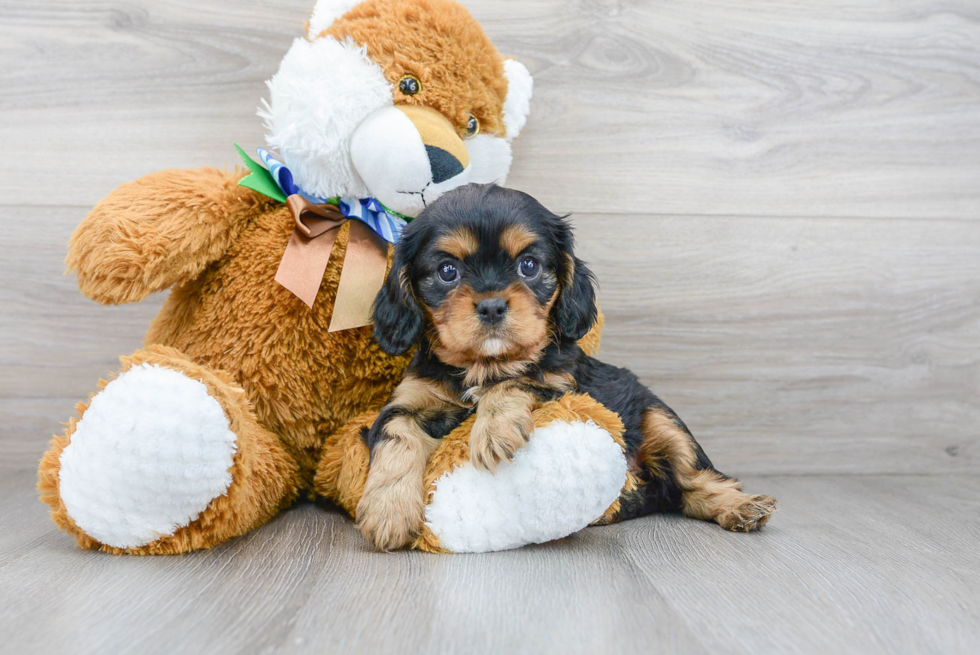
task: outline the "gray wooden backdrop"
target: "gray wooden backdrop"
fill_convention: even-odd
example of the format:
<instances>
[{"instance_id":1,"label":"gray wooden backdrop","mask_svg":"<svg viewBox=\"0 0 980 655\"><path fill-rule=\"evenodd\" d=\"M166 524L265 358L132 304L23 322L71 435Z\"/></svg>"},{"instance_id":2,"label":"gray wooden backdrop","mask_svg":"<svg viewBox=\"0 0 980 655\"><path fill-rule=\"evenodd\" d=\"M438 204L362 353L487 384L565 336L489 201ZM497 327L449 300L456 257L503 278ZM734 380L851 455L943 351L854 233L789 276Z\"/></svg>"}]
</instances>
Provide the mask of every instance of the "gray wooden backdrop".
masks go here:
<instances>
[{"instance_id":1,"label":"gray wooden backdrop","mask_svg":"<svg viewBox=\"0 0 980 655\"><path fill-rule=\"evenodd\" d=\"M34 489L36 462L49 438L121 355L135 350L163 298L111 309L86 301L63 271L66 240L90 206L117 185L161 168L235 164L232 141L252 149L264 139L254 108L314 0L0 0L0 562L0 653L315 653L330 652L603 653L974 653L980 636L980 520L980 1L965 0L464 0L504 53L520 58L536 77L536 91L527 131L516 142L512 183L559 212L574 212L582 254L597 270L607 322L603 356L633 368L685 417L719 467L782 501L780 511L761 533L742 535L672 516L653 516L514 551L472 556L374 553L342 513L307 504L284 513L265 527L213 550L172 558L115 558L80 550L49 521Z\"/></svg>"},{"instance_id":2,"label":"gray wooden backdrop","mask_svg":"<svg viewBox=\"0 0 980 655\"><path fill-rule=\"evenodd\" d=\"M511 185L534 194L555 211L574 212L582 254L598 272L606 317L604 358L633 368L685 417L720 468L735 474L978 472L980 419L980 5L974 0L868 0L773 3L766 0L671 2L608 0L466 1L502 52L523 60L536 78L530 123L516 143ZM163 297L111 309L86 301L63 271L66 238L91 205L117 185L160 168L234 164L233 140L250 149L263 143L255 107L314 0L15 1L1 0L0 10L0 468L31 470L49 438L122 354L134 351Z\"/></svg>"}]
</instances>

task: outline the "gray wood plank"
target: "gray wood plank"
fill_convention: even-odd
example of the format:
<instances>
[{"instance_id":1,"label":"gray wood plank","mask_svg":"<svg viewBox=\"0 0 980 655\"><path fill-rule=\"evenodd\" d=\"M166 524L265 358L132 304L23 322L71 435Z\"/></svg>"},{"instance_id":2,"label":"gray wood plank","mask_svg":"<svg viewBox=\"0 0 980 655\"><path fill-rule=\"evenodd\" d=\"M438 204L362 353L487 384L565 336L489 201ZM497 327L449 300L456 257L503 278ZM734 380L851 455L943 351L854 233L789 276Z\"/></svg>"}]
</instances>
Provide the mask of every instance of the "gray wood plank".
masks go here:
<instances>
[{"instance_id":1,"label":"gray wood plank","mask_svg":"<svg viewBox=\"0 0 980 655\"><path fill-rule=\"evenodd\" d=\"M772 3L764 0L709 0L697 3L655 3L468 0L468 5L504 53L523 59L537 78L530 126L517 142L512 183L555 205L587 211L786 216L977 217L980 198L980 9L972 0L947 0ZM0 204L92 204L116 185L156 169L236 162L231 141L250 147L262 144L262 128L254 114L265 85L315 0L279 2L213 0L203 5L179 0L80 4L66 0L21 3L5 0L0 3L0 140L17 161L0 179Z\"/></svg>"},{"instance_id":2,"label":"gray wood plank","mask_svg":"<svg viewBox=\"0 0 980 655\"><path fill-rule=\"evenodd\" d=\"M629 523L611 528L637 566L673 604L709 650L716 652L846 653L966 653L975 650L980 612L980 577L974 545L980 532L980 482L977 478L901 477L799 477L752 480L750 490L775 494L782 506L764 532L739 541L709 525L672 518Z\"/></svg>"},{"instance_id":3,"label":"gray wood plank","mask_svg":"<svg viewBox=\"0 0 980 655\"><path fill-rule=\"evenodd\" d=\"M729 473L902 472L978 471L980 402L980 223L967 221L628 216L575 214L581 256L593 265L600 283L600 300L607 318L602 358L631 368L685 418L718 466ZM163 294L136 305L106 308L81 297L72 278L62 276L65 243L84 208L0 208L6 229L0 235L0 279L18 281L0 288L0 466L32 469L51 436L95 387L97 379L116 369L118 357L136 350Z\"/></svg>"},{"instance_id":4,"label":"gray wood plank","mask_svg":"<svg viewBox=\"0 0 980 655\"><path fill-rule=\"evenodd\" d=\"M557 544L495 555L444 557L413 553L374 553L345 516L307 504L293 509L263 528L216 550L179 557L118 558L79 551L43 517L44 511L36 501L28 506L33 528L44 536L0 544L0 558L7 549L12 555L0 560L0 582L6 591L0 602L0 629L5 632L33 615L32 628L5 645L13 652L48 652L60 644L74 644L79 652L157 653L184 651L191 643L195 652L388 652L397 651L440 652L541 652L553 646L556 633L576 652L593 651L619 639L629 652L641 652L643 643L662 643L674 652L704 653L696 638L643 578L636 576L627 558L615 546L584 548L573 538ZM17 474L16 500L0 506L0 517L7 524L7 504L17 510L10 527L23 529L25 474ZM475 588L481 597L473 603Z\"/></svg>"},{"instance_id":5,"label":"gray wood plank","mask_svg":"<svg viewBox=\"0 0 980 655\"><path fill-rule=\"evenodd\" d=\"M0 646L0 652L23 653L78 652L259 652L278 646L295 602L311 582L310 574L321 567L330 548L330 532L338 519L309 518L310 507L286 514L262 529L217 549L171 558L116 558L80 550L46 518L46 508L35 500L27 506L46 531L18 550L5 562L0 560L3 593L0 597L1 632L9 637Z\"/></svg>"},{"instance_id":6,"label":"gray wood plank","mask_svg":"<svg viewBox=\"0 0 980 655\"><path fill-rule=\"evenodd\" d=\"M730 473L911 472L977 471L980 406L980 235L976 222L883 220L580 216L576 219L581 255L594 266L607 319L602 358L632 369L684 417L716 464Z\"/></svg>"},{"instance_id":7,"label":"gray wood plank","mask_svg":"<svg viewBox=\"0 0 980 655\"><path fill-rule=\"evenodd\" d=\"M429 557L415 553L380 554L367 551L362 540L321 575L298 616L290 637L311 652L465 652L469 653L624 652L647 652L651 643L667 652L706 653L697 635L687 628L683 617L634 568L620 545L607 541L594 543L575 536L556 543L493 554ZM324 606L360 608L356 613L323 613ZM359 584L351 585L347 579L352 570Z\"/></svg>"},{"instance_id":8,"label":"gray wood plank","mask_svg":"<svg viewBox=\"0 0 980 655\"><path fill-rule=\"evenodd\" d=\"M560 542L502 553L473 556L372 553L344 515L312 505L301 505L247 536L211 551L176 557L114 557L79 550L47 521L45 509L32 497L33 476L18 472L0 480L0 653L101 652L138 653L175 652L244 653L369 652L602 652L971 653L980 634L980 576L974 548L980 533L980 479L975 476L755 476L746 481L749 491L771 493L782 501L779 512L761 534L729 534L710 524L659 515L603 528L592 528Z\"/></svg>"}]
</instances>

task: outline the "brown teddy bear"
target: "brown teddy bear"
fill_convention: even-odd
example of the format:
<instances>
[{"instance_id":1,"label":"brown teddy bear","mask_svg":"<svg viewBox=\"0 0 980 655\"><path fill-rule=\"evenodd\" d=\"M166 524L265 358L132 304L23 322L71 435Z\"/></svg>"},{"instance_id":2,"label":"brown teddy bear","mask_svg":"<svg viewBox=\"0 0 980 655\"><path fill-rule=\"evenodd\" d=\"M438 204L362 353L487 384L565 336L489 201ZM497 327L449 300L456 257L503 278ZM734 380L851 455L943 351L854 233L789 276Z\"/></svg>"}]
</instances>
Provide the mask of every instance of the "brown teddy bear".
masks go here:
<instances>
[{"instance_id":1,"label":"brown teddy bear","mask_svg":"<svg viewBox=\"0 0 980 655\"><path fill-rule=\"evenodd\" d=\"M390 261L391 246L401 226L446 191L469 182L503 182L511 162L510 144L527 121L532 82L524 66L501 57L470 13L451 0L319 0L309 21L305 38L297 38L268 84L270 97L261 110L275 154L259 149L267 169L248 161L252 176L213 169L162 171L123 185L97 204L71 237L67 262L85 295L104 304L129 303L169 288L171 295L147 332L144 348L122 359L122 369L84 404L41 461L39 489L57 524L76 538L80 546L114 553L171 554L214 546L260 525L299 498L327 497L353 513L366 476L369 456L359 433L398 382L410 356L389 357L373 342L367 316ZM571 396L538 410L532 444L515 460L512 475L551 466L566 472L520 500L506 493L507 479L466 469L466 424L449 436L430 462L428 524L415 546L429 550L492 550L560 537L614 514L618 496L631 488L622 452L620 419L587 398ZM570 461L554 461L550 445L572 436L585 444ZM489 498L494 511L466 512L473 497ZM553 501L578 488L581 507ZM605 466L603 479L588 476L596 460ZM598 346L597 329L583 340L591 350Z\"/></svg>"}]
</instances>

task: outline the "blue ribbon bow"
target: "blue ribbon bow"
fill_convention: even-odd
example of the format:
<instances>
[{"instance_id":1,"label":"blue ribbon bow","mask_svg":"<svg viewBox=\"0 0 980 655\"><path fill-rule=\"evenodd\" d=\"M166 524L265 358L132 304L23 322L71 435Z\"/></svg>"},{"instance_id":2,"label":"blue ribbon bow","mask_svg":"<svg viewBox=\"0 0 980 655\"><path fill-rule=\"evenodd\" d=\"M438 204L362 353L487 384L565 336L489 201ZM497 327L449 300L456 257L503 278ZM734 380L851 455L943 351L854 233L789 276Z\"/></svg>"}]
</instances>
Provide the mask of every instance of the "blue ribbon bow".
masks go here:
<instances>
[{"instance_id":1,"label":"blue ribbon bow","mask_svg":"<svg viewBox=\"0 0 980 655\"><path fill-rule=\"evenodd\" d=\"M275 182L286 196L298 194L317 204L335 204L345 217L361 221L389 243L397 243L403 229L411 219L389 209L377 200L369 197L360 199L344 197L321 198L305 191L295 184L292 174L287 167L264 148L257 148L257 154L268 170Z\"/></svg>"}]
</instances>

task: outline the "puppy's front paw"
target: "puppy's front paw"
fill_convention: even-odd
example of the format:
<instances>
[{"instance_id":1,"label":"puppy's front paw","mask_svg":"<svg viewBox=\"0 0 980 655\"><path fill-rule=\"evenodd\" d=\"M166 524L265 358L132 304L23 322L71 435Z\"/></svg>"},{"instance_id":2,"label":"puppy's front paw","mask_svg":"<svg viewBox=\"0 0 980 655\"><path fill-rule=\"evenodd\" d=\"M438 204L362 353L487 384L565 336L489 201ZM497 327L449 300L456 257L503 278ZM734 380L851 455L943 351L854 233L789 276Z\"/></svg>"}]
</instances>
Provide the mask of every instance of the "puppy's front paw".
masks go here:
<instances>
[{"instance_id":1,"label":"puppy's front paw","mask_svg":"<svg viewBox=\"0 0 980 655\"><path fill-rule=\"evenodd\" d=\"M357 526L365 538L372 542L379 550L388 551L408 546L423 524L424 503L423 493L419 484L407 479L402 479L386 484L372 485L369 477L364 493L356 509Z\"/></svg>"},{"instance_id":2,"label":"puppy's front paw","mask_svg":"<svg viewBox=\"0 0 980 655\"><path fill-rule=\"evenodd\" d=\"M478 468L494 472L501 461L511 461L517 450L526 444L533 429L533 419L528 411L526 414L510 415L502 414L478 415L472 429L469 443L471 463Z\"/></svg>"}]
</instances>

